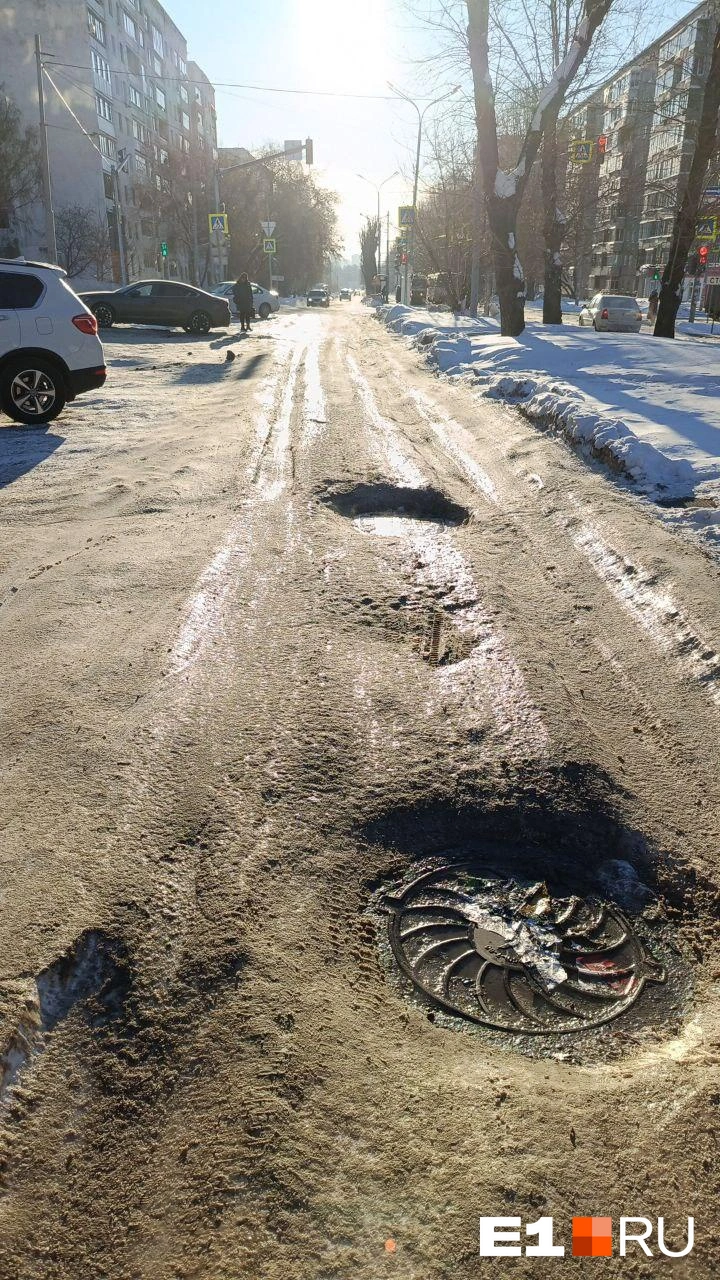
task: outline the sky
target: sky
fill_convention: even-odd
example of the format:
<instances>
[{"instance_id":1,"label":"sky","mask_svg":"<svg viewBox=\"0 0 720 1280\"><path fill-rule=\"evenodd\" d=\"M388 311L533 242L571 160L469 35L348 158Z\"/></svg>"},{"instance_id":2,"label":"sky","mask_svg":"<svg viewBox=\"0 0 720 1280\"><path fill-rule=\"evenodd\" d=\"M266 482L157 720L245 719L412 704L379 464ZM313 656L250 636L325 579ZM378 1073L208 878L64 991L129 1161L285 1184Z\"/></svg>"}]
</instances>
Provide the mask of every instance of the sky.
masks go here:
<instances>
[{"instance_id":1,"label":"sky","mask_svg":"<svg viewBox=\"0 0 720 1280\"><path fill-rule=\"evenodd\" d=\"M411 202L417 115L413 107L392 95L388 81L424 104L439 91L432 67L418 61L433 53L433 38L417 17L430 0L273 0L273 5L261 6L254 0L164 0L165 7L187 38L189 54L215 84L220 146L256 147L288 138L313 137L316 178L340 194L340 230L347 258L359 252L358 236L363 217L377 212L377 193L373 185L381 184L381 217L390 209L392 239L398 205ZM689 0L638 0L647 15L647 35L652 38L693 7ZM222 82L302 91L293 93L222 87ZM448 111L448 104L428 111L428 124L434 111ZM453 82L445 75L440 87L449 87Z\"/></svg>"}]
</instances>

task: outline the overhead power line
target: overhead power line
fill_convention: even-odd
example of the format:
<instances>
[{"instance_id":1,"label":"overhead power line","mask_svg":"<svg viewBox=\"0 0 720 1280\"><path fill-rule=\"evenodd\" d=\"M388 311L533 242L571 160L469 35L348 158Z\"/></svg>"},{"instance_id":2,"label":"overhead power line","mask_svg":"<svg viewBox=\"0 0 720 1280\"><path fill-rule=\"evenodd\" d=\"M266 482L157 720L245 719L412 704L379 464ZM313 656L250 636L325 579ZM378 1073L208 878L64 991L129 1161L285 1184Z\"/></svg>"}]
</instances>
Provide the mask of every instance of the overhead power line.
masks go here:
<instances>
[{"instance_id":1,"label":"overhead power line","mask_svg":"<svg viewBox=\"0 0 720 1280\"><path fill-rule=\"evenodd\" d=\"M392 94L378 94L356 93L344 91L326 91L314 89L300 89L236 82L224 82L195 79L183 76L173 77L158 75L146 69L147 78L157 83L182 83L190 85L205 85L210 83L214 89L239 89L278 94L384 101L397 101L397 96ZM85 64L73 64L53 60L48 63L53 66L82 70L92 74L92 68ZM133 72L127 67L121 68L110 68L111 74L124 76L141 74ZM418 101L425 101L423 97Z\"/></svg>"}]
</instances>

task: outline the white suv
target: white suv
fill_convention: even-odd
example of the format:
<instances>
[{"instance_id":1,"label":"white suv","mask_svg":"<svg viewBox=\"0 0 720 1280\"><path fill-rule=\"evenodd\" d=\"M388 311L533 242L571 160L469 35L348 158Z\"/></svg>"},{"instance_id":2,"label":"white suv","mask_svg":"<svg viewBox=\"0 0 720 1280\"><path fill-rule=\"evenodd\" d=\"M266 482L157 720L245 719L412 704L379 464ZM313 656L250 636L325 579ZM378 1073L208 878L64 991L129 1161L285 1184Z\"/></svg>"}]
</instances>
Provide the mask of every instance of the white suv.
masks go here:
<instances>
[{"instance_id":1,"label":"white suv","mask_svg":"<svg viewBox=\"0 0 720 1280\"><path fill-rule=\"evenodd\" d=\"M14 421L29 424L44 424L59 416L67 402L83 392L98 388L106 381L106 371L102 345L97 335L97 320L67 284L64 271L59 267L17 259L0 259L0 408Z\"/></svg>"}]
</instances>

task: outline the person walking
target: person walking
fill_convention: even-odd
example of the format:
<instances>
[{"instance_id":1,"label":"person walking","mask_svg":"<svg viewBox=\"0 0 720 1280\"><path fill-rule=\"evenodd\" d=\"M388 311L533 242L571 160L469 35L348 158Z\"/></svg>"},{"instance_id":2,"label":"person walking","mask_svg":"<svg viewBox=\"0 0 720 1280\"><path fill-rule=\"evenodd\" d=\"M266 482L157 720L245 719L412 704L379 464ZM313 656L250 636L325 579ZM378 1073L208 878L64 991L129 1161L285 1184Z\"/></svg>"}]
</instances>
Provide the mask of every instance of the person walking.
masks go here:
<instances>
[{"instance_id":1,"label":"person walking","mask_svg":"<svg viewBox=\"0 0 720 1280\"><path fill-rule=\"evenodd\" d=\"M648 298L647 320L650 324L655 321L657 315L659 296L657 290L653 289Z\"/></svg>"},{"instance_id":2,"label":"person walking","mask_svg":"<svg viewBox=\"0 0 720 1280\"><path fill-rule=\"evenodd\" d=\"M233 297L238 311L242 332L250 332L250 321L254 317L253 294L252 287L248 279L247 273L243 271L233 287Z\"/></svg>"}]
</instances>

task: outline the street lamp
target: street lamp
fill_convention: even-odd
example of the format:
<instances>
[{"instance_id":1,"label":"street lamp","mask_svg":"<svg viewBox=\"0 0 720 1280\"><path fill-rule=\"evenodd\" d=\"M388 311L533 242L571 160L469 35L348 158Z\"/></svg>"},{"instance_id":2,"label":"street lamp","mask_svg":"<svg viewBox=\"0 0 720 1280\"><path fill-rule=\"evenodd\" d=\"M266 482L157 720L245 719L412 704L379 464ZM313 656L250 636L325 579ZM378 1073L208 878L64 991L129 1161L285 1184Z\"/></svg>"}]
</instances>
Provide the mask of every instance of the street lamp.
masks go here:
<instances>
[{"instance_id":1,"label":"street lamp","mask_svg":"<svg viewBox=\"0 0 720 1280\"><path fill-rule=\"evenodd\" d=\"M381 232L380 209L380 190L385 184L398 175L399 171L396 170L379 184L358 173L356 176L370 185L374 187L377 193L377 231L378 253L377 257L378 267L378 274L381 275L382 269L382 253ZM386 287L389 288L389 265L386 260Z\"/></svg>"},{"instance_id":2,"label":"street lamp","mask_svg":"<svg viewBox=\"0 0 720 1280\"><path fill-rule=\"evenodd\" d=\"M394 94L414 107L418 117L418 129L414 175L412 208L416 212L423 121L425 115L429 109L457 93L461 87L457 85L426 104L422 111L414 100L390 82L386 82ZM408 249L404 274L403 293L403 301L407 306L409 299L408 282L411 278L414 254L415 231L413 222L408 239Z\"/></svg>"}]
</instances>

